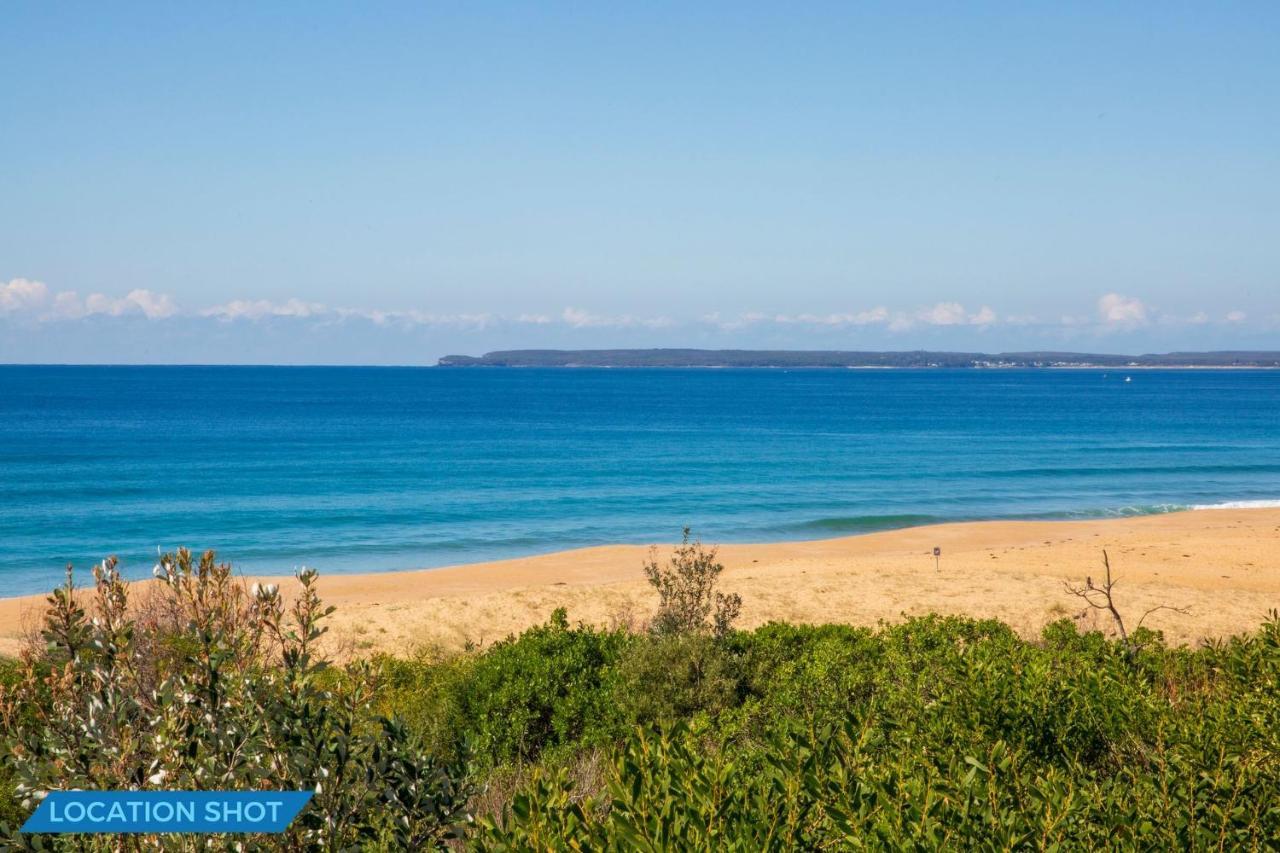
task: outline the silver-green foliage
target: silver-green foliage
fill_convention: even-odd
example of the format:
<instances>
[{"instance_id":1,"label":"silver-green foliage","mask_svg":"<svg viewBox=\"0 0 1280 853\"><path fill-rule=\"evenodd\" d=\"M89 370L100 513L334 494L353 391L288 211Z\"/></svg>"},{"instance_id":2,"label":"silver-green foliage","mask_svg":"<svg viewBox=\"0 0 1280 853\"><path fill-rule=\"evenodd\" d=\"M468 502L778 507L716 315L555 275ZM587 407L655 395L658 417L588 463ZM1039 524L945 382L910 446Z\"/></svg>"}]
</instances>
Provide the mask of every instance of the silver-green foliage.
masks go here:
<instances>
[{"instance_id":1,"label":"silver-green foliage","mask_svg":"<svg viewBox=\"0 0 1280 853\"><path fill-rule=\"evenodd\" d=\"M367 664L333 668L318 649L330 611L317 596L315 571L303 569L298 575L299 588L288 605L275 585L256 585L247 591L209 551L197 560L185 550L160 558L154 596L131 607L130 590L111 559L94 568L94 585L87 609L68 575L67 584L50 595L43 628L44 650L28 654L19 678L0 689L1 755L16 779L22 807L29 812L46 792L57 789L314 790L314 797L284 836L247 839L253 848L338 849L367 846L414 849L445 844L467 821L466 802L471 793L464 766L440 766L398 721L374 713L375 678ZM19 836L12 825L3 831L14 846L115 849L114 840ZM156 836L147 845L188 849L195 845L222 848L229 839Z\"/></svg>"}]
</instances>

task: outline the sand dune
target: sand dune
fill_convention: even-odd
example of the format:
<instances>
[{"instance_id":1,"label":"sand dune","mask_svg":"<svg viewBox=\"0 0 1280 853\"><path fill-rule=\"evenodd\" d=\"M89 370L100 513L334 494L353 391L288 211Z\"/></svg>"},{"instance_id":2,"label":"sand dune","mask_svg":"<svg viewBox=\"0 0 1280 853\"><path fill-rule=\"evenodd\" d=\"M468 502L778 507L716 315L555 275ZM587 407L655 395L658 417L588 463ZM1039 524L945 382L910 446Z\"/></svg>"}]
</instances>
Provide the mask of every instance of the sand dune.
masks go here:
<instances>
[{"instance_id":1,"label":"sand dune","mask_svg":"<svg viewBox=\"0 0 1280 853\"><path fill-rule=\"evenodd\" d=\"M999 618L1026 635L1036 635L1046 623L1081 611L1080 603L1065 592L1062 580L1101 576L1101 549L1108 548L1118 582L1115 595L1131 626L1143 612L1162 603L1190 608L1187 614L1160 610L1145 623L1164 632L1170 642L1185 643L1252 630L1280 603L1280 508L1207 510L1122 519L1063 522L981 522L939 525L829 540L721 546L723 588L743 595L742 623L746 628L774 620L868 624L931 612ZM320 592L339 608L332 618L334 637L355 650L403 653L428 645L449 651L470 644L485 645L545 620L556 607L567 607L571 620L606 625L616 622L640 623L651 613L654 598L641 573L647 545L611 545L520 559L419 571L323 577ZM34 624L43 596L0 600L0 653L15 653L24 628ZM942 548L941 571L935 570L932 548Z\"/></svg>"}]
</instances>

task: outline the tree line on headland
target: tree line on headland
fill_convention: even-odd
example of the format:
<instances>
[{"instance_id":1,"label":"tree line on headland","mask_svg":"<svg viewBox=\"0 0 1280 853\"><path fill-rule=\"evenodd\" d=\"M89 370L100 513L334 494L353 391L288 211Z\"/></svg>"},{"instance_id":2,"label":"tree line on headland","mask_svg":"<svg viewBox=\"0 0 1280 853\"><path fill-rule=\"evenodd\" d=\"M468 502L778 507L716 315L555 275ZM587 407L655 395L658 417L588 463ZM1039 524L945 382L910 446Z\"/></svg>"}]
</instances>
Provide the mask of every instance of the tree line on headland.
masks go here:
<instances>
[{"instance_id":1,"label":"tree line on headland","mask_svg":"<svg viewBox=\"0 0 1280 853\"><path fill-rule=\"evenodd\" d=\"M448 355L438 360L441 367L517 367L810 368L1148 368L1280 368L1280 351L1230 351L1129 355L1053 352L976 353L920 351L888 352L758 350L649 349L608 349L604 350L514 350L489 352L482 356Z\"/></svg>"}]
</instances>

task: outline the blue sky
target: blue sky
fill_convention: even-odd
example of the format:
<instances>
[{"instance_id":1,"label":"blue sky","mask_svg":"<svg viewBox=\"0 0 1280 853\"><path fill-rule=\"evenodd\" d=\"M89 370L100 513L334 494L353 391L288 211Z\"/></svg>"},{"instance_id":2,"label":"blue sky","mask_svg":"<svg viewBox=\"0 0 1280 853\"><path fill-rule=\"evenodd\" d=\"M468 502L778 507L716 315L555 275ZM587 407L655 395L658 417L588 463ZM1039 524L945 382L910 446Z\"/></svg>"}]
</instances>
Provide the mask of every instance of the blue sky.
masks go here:
<instances>
[{"instance_id":1,"label":"blue sky","mask_svg":"<svg viewBox=\"0 0 1280 853\"><path fill-rule=\"evenodd\" d=\"M759 4L5 4L0 10L0 361L429 363L444 353L530 346L721 346L872 349L1072 349L1124 351L1280 347L1280 6L1261 3Z\"/></svg>"}]
</instances>

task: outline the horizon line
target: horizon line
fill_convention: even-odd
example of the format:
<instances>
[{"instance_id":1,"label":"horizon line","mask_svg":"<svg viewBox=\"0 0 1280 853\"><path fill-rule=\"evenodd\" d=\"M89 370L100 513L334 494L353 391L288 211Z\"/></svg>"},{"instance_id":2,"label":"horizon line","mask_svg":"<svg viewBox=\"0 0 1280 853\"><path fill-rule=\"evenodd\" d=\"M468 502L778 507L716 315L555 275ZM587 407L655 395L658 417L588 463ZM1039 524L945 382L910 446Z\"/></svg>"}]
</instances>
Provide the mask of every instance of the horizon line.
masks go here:
<instances>
[{"instance_id":1,"label":"horizon line","mask_svg":"<svg viewBox=\"0 0 1280 853\"><path fill-rule=\"evenodd\" d=\"M39 367L125 368L259 368L334 369L338 368L429 369L458 366L444 363L446 359L457 358L481 359L498 354L517 353L614 353L618 354L654 352L723 353L891 355L926 354L944 356L958 355L984 357L1040 355L1120 358L1223 355L1280 357L1280 350L1176 350L1138 353L1061 350L1009 350L994 352L959 350L931 350L919 348L896 350L780 349L674 347L630 347L626 348L540 348L491 350L478 356L451 353L423 363L387 362L344 363L340 362L131 362L0 362L0 368ZM649 369L671 369L704 368L702 365L660 365ZM944 366L931 367L902 366L895 369L973 369L964 367ZM1169 369L1178 369L1178 365L1157 365ZM744 364L741 369L763 369ZM1221 365L1225 369L1237 369L1235 365ZM1262 364L1256 369L1276 369ZM1210 369L1215 366L1197 366L1197 369ZM581 365L577 369L590 369L591 365ZM483 365L490 367L503 367L507 365ZM806 369L820 369L825 366L815 366ZM846 369L832 365L829 369ZM806 366L791 365L798 369Z\"/></svg>"}]
</instances>

